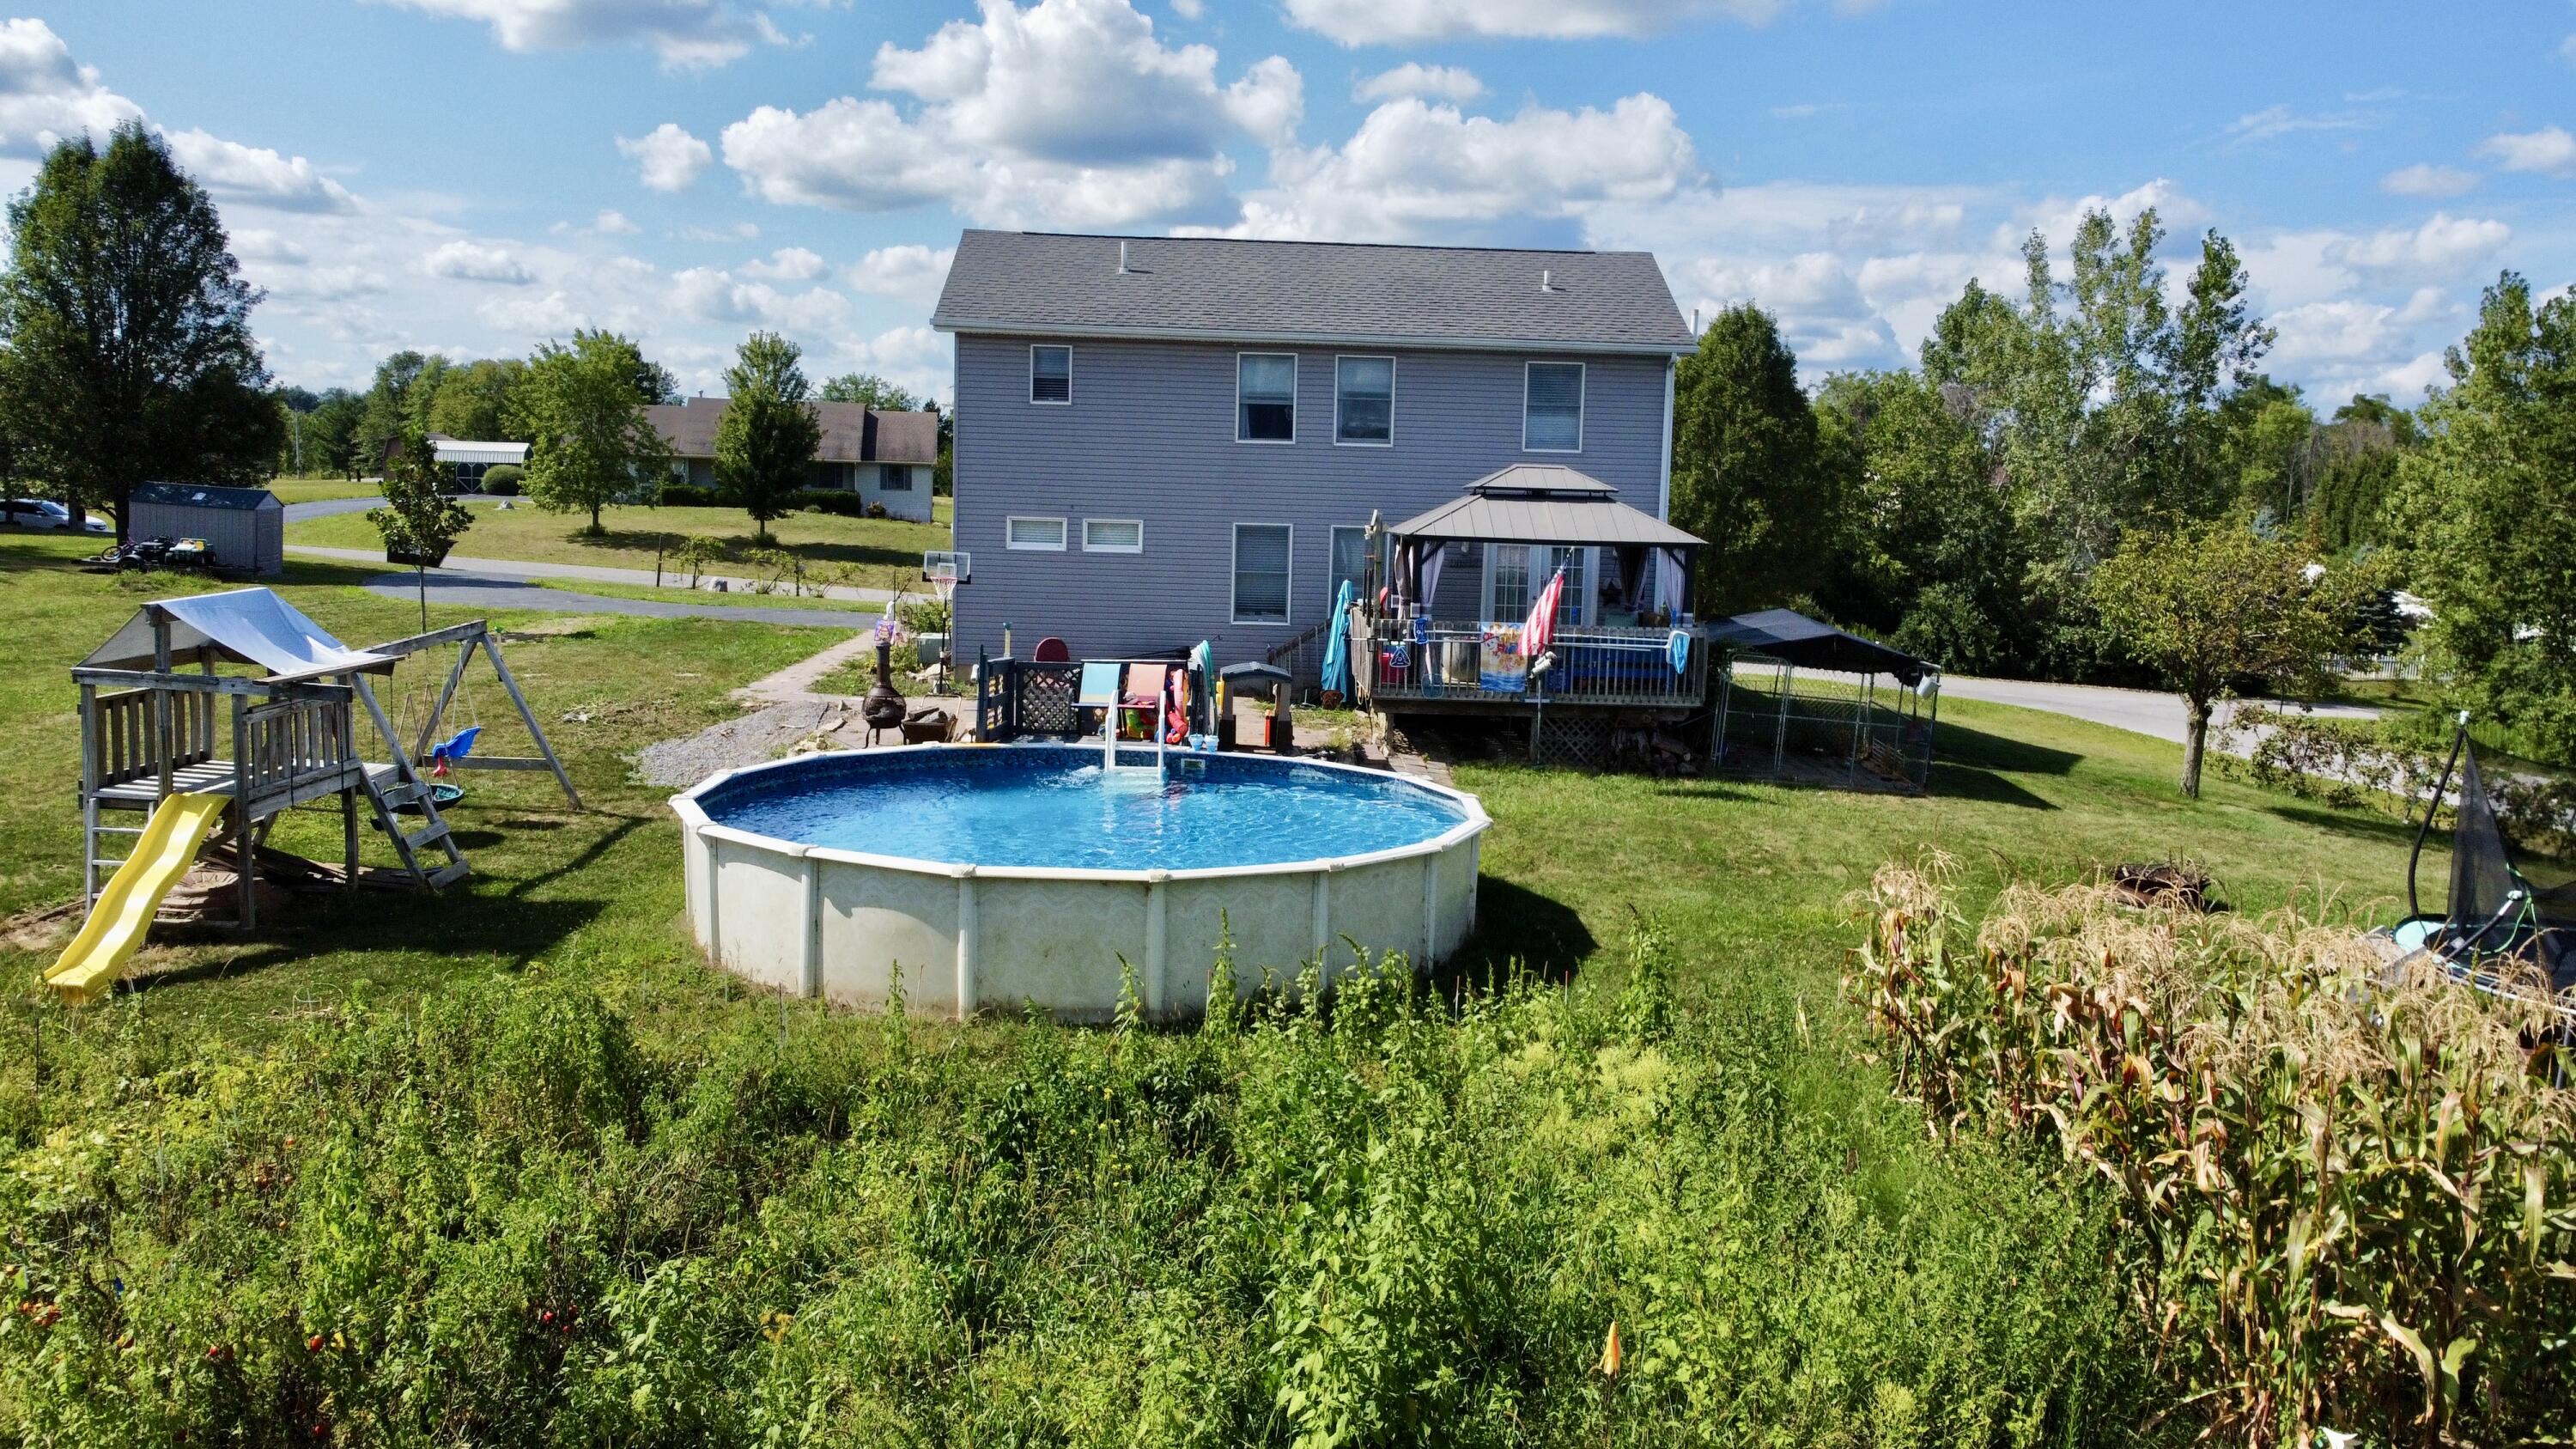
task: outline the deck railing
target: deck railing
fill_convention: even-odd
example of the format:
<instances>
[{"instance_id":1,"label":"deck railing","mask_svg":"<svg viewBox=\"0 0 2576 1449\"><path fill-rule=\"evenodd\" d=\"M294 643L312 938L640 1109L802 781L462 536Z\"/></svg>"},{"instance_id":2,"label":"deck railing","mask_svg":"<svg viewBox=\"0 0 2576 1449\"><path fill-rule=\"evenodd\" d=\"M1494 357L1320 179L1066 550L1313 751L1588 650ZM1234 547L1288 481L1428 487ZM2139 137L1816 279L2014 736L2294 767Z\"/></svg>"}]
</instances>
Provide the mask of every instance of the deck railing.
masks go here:
<instances>
[{"instance_id":1,"label":"deck railing","mask_svg":"<svg viewBox=\"0 0 2576 1449\"><path fill-rule=\"evenodd\" d=\"M340 771L356 758L352 710L348 699L291 697L245 710L239 727L238 786L242 798L253 800L289 788L309 775Z\"/></svg>"},{"instance_id":2,"label":"deck railing","mask_svg":"<svg viewBox=\"0 0 2576 1449\"><path fill-rule=\"evenodd\" d=\"M160 774L164 754L161 711L166 706L170 765L178 769L214 758L215 697L205 694L138 689L96 695L98 753L95 786L115 785Z\"/></svg>"},{"instance_id":3,"label":"deck railing","mask_svg":"<svg viewBox=\"0 0 2576 1449\"><path fill-rule=\"evenodd\" d=\"M1548 648L1557 657L1553 668L1524 683L1525 665L1517 654L1495 646L1484 623L1406 619L1355 613L1352 668L1361 698L1382 706L1412 701L1483 702L1500 705L1561 704L1655 708L1698 708L1707 696L1710 645L1704 637L1688 636L1678 670L1673 666L1673 629L1611 626L1561 627Z\"/></svg>"}]
</instances>

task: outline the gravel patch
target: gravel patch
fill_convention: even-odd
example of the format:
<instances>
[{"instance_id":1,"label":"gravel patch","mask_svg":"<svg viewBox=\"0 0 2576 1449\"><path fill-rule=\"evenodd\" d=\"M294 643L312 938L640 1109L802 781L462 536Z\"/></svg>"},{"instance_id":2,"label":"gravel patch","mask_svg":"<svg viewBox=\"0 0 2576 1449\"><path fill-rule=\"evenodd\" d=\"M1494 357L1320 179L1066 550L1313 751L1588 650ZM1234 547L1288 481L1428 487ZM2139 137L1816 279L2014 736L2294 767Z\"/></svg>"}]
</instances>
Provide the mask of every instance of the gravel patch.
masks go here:
<instances>
[{"instance_id":1,"label":"gravel patch","mask_svg":"<svg viewBox=\"0 0 2576 1449\"><path fill-rule=\"evenodd\" d=\"M637 775L646 784L670 787L690 787L716 772L769 762L810 741L820 749L849 749L863 746L867 730L851 701L818 697L772 704L682 738L657 742L637 752Z\"/></svg>"}]
</instances>

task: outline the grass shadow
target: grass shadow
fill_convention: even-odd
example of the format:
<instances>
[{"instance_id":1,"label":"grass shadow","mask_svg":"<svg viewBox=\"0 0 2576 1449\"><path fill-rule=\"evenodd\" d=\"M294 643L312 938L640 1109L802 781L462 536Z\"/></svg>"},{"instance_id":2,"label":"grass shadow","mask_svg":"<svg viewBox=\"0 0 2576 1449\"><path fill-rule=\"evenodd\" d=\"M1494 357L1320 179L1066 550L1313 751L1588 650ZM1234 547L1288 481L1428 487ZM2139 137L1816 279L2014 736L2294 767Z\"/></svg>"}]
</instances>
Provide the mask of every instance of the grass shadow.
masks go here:
<instances>
[{"instance_id":1,"label":"grass shadow","mask_svg":"<svg viewBox=\"0 0 2576 1449\"><path fill-rule=\"evenodd\" d=\"M1457 994L1495 992L1519 977L1535 976L1553 982L1571 981L1579 963L1595 951L1597 943L1578 913L1569 905L1493 875L1479 876L1475 928L1463 945L1436 969L1435 978L1443 988Z\"/></svg>"},{"instance_id":2,"label":"grass shadow","mask_svg":"<svg viewBox=\"0 0 2576 1449\"><path fill-rule=\"evenodd\" d=\"M2340 811L2295 805L2268 804L2262 807L2266 813L2280 819L2363 840L2411 846L2417 827L2415 823L2350 811ZM2427 852L2448 851L2449 831L2436 829L2427 839Z\"/></svg>"},{"instance_id":3,"label":"grass shadow","mask_svg":"<svg viewBox=\"0 0 2576 1449\"><path fill-rule=\"evenodd\" d=\"M1969 800L2044 811L2060 809L2056 804L2035 794L2017 782L1992 770L1936 761L1927 793L1945 798Z\"/></svg>"},{"instance_id":4,"label":"grass shadow","mask_svg":"<svg viewBox=\"0 0 2576 1449\"><path fill-rule=\"evenodd\" d=\"M1936 728L1933 741L1936 764L1965 766L2016 773L2066 776L2085 757L2074 752L2031 743L1944 720Z\"/></svg>"},{"instance_id":5,"label":"grass shadow","mask_svg":"<svg viewBox=\"0 0 2576 1449\"><path fill-rule=\"evenodd\" d=\"M518 971L599 917L608 903L592 899L529 901L509 895L460 897L421 895L369 895L323 904L288 935L262 940L239 952L218 953L180 967L124 979L116 990L138 994L279 968L311 958L356 951L381 951L399 943L435 943L434 956L459 963L498 956Z\"/></svg>"}]
</instances>

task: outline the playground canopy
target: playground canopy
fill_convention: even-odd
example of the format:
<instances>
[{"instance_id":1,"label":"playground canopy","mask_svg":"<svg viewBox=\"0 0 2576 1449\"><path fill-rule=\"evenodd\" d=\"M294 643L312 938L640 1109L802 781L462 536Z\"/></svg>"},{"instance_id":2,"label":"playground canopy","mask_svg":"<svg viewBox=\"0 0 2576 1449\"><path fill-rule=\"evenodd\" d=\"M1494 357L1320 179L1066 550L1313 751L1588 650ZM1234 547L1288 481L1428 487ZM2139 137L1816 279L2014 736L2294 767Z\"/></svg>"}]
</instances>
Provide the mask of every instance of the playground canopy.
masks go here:
<instances>
[{"instance_id":1,"label":"playground canopy","mask_svg":"<svg viewBox=\"0 0 2576 1449\"><path fill-rule=\"evenodd\" d=\"M1910 654L1854 635L1787 609L1774 609L1730 617L1712 626L1709 636L1723 648L1768 656L1801 668L1860 674L1890 674L1911 689L1935 670L1929 663Z\"/></svg>"},{"instance_id":2,"label":"playground canopy","mask_svg":"<svg viewBox=\"0 0 2576 1449\"><path fill-rule=\"evenodd\" d=\"M349 648L269 588L253 588L157 601L143 605L128 622L80 663L85 668L148 670L157 667L156 625L168 625L170 663L216 660L260 667L281 681L354 673L391 673L397 657Z\"/></svg>"}]
</instances>

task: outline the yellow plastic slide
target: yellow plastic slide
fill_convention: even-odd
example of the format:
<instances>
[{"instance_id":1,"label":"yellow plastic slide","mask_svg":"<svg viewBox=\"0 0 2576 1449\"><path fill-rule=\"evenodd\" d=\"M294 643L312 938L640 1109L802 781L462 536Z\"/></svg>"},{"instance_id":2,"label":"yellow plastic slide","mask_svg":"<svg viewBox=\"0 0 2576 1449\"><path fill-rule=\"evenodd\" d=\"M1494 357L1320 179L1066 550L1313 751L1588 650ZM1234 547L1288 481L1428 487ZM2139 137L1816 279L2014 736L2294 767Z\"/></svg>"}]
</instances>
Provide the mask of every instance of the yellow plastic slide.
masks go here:
<instances>
[{"instance_id":1,"label":"yellow plastic slide","mask_svg":"<svg viewBox=\"0 0 2576 1449\"><path fill-rule=\"evenodd\" d=\"M228 799L215 793L173 794L158 805L126 861L117 870L90 911L78 935L43 978L73 1004L85 1004L106 994L142 941L163 897L187 873L203 840L226 809Z\"/></svg>"}]
</instances>

